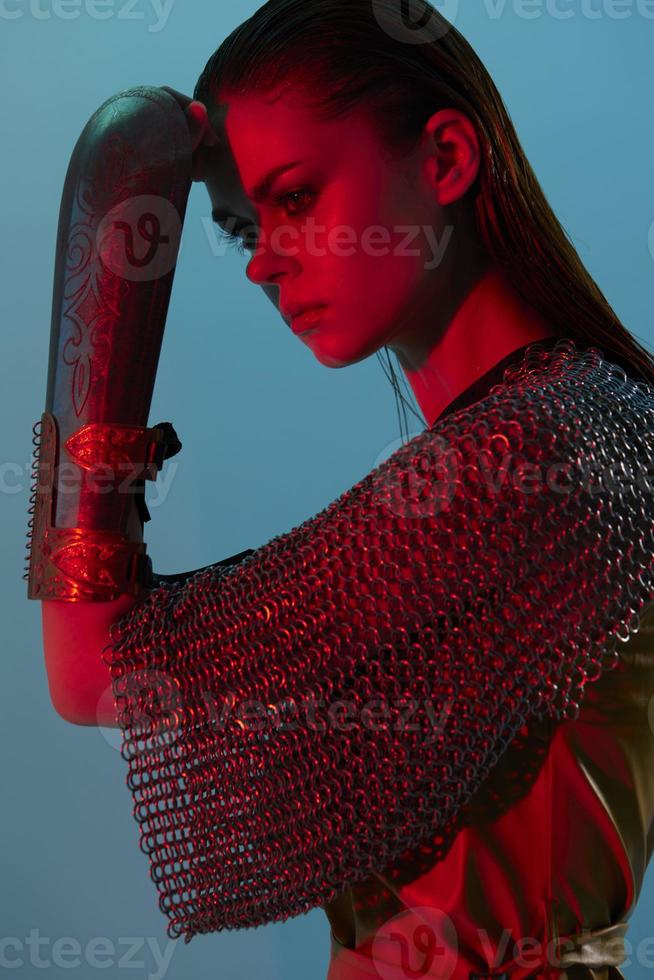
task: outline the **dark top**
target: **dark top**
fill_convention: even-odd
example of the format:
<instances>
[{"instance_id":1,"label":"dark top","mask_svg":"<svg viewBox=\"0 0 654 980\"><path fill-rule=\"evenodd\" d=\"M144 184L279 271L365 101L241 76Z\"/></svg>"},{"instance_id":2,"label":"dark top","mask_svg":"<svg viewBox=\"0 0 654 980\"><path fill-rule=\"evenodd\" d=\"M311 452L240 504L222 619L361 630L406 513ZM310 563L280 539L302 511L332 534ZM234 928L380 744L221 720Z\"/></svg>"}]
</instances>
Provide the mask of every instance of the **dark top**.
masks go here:
<instances>
[{"instance_id":1,"label":"dark top","mask_svg":"<svg viewBox=\"0 0 654 980\"><path fill-rule=\"evenodd\" d=\"M551 350L562 337L557 335L536 341L532 341L510 352L485 373L479 377L453 400L439 415L432 425L434 425L453 412L473 404L486 396L492 387L503 380L504 371L510 366L521 361L527 348L536 344L547 350Z\"/></svg>"}]
</instances>

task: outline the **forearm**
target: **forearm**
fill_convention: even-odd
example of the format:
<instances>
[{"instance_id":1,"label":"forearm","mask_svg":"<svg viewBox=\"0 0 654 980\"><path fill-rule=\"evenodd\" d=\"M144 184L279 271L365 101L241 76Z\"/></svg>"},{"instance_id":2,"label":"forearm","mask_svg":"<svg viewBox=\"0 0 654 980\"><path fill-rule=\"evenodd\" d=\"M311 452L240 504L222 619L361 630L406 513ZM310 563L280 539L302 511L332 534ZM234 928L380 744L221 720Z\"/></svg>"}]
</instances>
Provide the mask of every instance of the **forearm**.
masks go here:
<instances>
[{"instance_id":1,"label":"forearm","mask_svg":"<svg viewBox=\"0 0 654 980\"><path fill-rule=\"evenodd\" d=\"M57 600L45 600L41 602L42 612L43 644L50 696L56 711L65 720L76 725L99 725L119 728L115 716L109 669L102 659L101 652L110 640L109 627L140 600L127 594L112 602L69 602Z\"/></svg>"},{"instance_id":2,"label":"forearm","mask_svg":"<svg viewBox=\"0 0 654 980\"><path fill-rule=\"evenodd\" d=\"M109 628L151 588L149 560L142 543L142 520L149 520L146 507L140 523L125 494L142 493L145 480L155 480L162 464L182 447L170 422L146 426L172 284L175 257L191 183L192 147L185 117L175 96L154 87L139 87L116 94L101 105L85 125L71 156L62 193L57 238L45 411L34 429L34 481L29 524L28 598L42 601L43 643L51 698L60 716L76 724L115 724L109 676L100 654L110 639ZM121 222L114 222L115 238L99 232L112 208L147 200L153 193L168 206L166 267L134 277L131 254L118 232ZM106 167L115 145L125 148L120 169ZM70 296L84 298L71 314ZM90 229L82 249L79 228ZM70 255L81 248L80 261L70 262ZM94 330L96 307L103 329ZM130 188L129 202L123 194L126 183Z\"/></svg>"},{"instance_id":3,"label":"forearm","mask_svg":"<svg viewBox=\"0 0 654 980\"><path fill-rule=\"evenodd\" d=\"M102 659L101 652L110 639L109 627L138 602L140 598L124 593L117 600L105 602L48 600L41 601L42 613L43 644L50 696L56 711L66 721L79 725L98 725L117 728L109 669ZM143 530L135 506L131 514L128 529L129 537L135 541L143 541Z\"/></svg>"},{"instance_id":4,"label":"forearm","mask_svg":"<svg viewBox=\"0 0 654 980\"><path fill-rule=\"evenodd\" d=\"M110 671L101 655L103 650L110 640L110 628L140 601L145 601L152 589L145 589L139 598L125 594L113 602L66 602L51 599L42 603L43 642L50 695L54 706L60 716L73 724L90 726L119 727L114 712ZM153 590L161 583L182 582L209 567L227 569L255 552L251 549L246 549L211 565L171 575L153 573ZM132 534L142 540L142 528L132 523Z\"/></svg>"}]
</instances>

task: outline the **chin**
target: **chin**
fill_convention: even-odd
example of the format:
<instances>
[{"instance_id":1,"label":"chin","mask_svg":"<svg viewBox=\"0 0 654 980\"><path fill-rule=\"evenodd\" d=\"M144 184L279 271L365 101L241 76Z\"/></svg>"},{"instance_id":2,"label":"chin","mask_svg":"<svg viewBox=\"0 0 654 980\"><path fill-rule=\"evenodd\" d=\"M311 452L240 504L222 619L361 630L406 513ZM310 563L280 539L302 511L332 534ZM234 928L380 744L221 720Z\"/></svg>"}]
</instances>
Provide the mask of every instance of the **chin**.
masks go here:
<instances>
[{"instance_id":1,"label":"chin","mask_svg":"<svg viewBox=\"0 0 654 980\"><path fill-rule=\"evenodd\" d=\"M339 359L328 353L316 351L313 351L315 357L323 366L336 369L345 367L349 364L353 361Z\"/></svg>"},{"instance_id":2,"label":"chin","mask_svg":"<svg viewBox=\"0 0 654 980\"><path fill-rule=\"evenodd\" d=\"M344 349L345 345L339 350L336 344L332 344L330 350L326 349L325 345L320 343L319 331L317 331L308 344L317 360L326 367L333 368L341 368L355 364L366 359L379 349L379 344L365 347L360 347L348 350Z\"/></svg>"}]
</instances>

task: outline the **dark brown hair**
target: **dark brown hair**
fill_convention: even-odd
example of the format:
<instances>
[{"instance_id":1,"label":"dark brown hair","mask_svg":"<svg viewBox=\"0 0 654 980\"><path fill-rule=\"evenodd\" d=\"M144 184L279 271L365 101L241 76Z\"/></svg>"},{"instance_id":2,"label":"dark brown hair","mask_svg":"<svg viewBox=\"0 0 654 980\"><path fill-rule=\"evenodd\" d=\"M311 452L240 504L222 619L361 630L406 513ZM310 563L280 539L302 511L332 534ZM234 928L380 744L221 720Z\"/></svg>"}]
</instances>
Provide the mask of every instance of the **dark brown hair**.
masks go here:
<instances>
[{"instance_id":1,"label":"dark brown hair","mask_svg":"<svg viewBox=\"0 0 654 980\"><path fill-rule=\"evenodd\" d=\"M654 358L625 328L586 268L554 213L526 157L501 96L479 57L460 32L425 0L413 0L413 28L420 31L419 44L401 19L397 0L268 0L224 40L209 60L196 85L193 96L209 105L228 91L241 94L267 93L286 81L302 86L312 98L318 118L331 119L356 108L368 111L385 146L393 153L403 153L417 144L427 119L440 108L454 107L466 114L476 127L482 150L482 163L476 183L470 188L479 236L489 256L524 300L542 315L554 331L600 349L633 376L654 384Z\"/></svg>"}]
</instances>

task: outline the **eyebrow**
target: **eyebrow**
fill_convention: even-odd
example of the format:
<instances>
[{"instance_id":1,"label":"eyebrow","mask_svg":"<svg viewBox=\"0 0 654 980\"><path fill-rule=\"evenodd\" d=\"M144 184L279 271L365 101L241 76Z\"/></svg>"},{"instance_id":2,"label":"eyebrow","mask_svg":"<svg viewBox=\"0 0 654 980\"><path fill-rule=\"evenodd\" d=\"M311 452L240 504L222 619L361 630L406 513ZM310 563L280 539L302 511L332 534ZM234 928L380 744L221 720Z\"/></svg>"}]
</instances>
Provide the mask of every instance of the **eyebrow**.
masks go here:
<instances>
[{"instance_id":1,"label":"eyebrow","mask_svg":"<svg viewBox=\"0 0 654 980\"><path fill-rule=\"evenodd\" d=\"M255 186L250 199L256 203L260 203L265 199L276 179L284 173L298 165L303 161L297 160L288 163L282 164L274 168L265 175ZM214 208L212 211L212 219L217 223L237 216L229 212Z\"/></svg>"}]
</instances>

